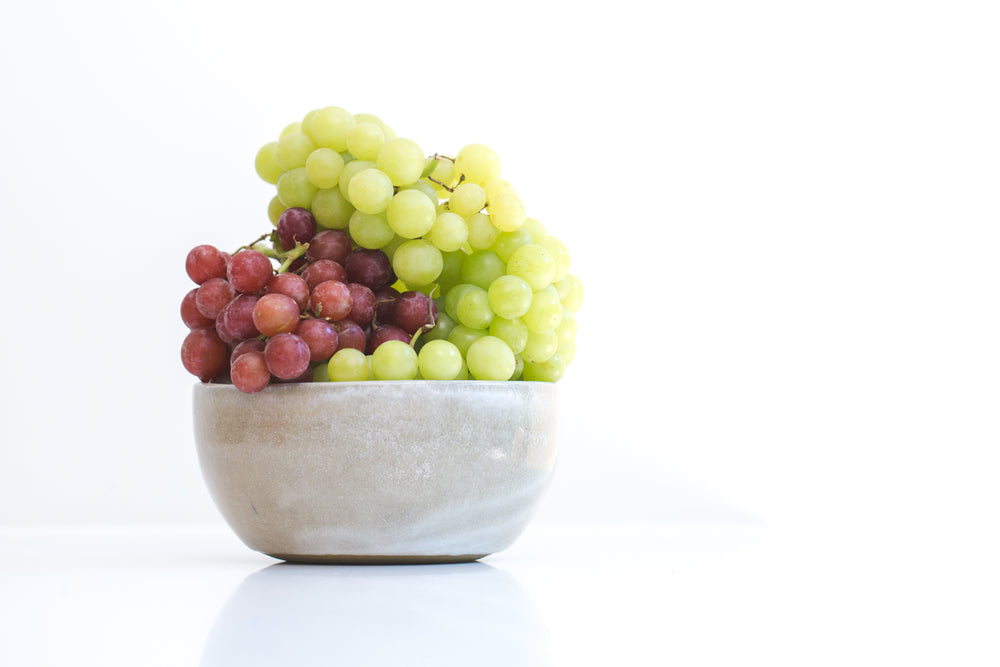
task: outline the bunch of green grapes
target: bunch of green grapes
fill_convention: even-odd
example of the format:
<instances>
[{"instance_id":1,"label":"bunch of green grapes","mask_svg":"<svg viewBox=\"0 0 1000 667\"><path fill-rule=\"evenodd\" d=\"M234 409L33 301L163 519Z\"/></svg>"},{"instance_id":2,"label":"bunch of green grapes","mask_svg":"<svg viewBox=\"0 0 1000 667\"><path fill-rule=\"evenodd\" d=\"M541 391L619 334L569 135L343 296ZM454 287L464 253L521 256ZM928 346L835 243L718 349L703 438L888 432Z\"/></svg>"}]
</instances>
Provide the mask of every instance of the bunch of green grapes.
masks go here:
<instances>
[{"instance_id":1,"label":"bunch of green grapes","mask_svg":"<svg viewBox=\"0 0 1000 667\"><path fill-rule=\"evenodd\" d=\"M392 286L396 293L420 292L434 299L433 326L425 327L408 343L400 340L382 341L363 360L356 349L337 351L318 379L342 380L377 379L452 379L558 381L576 354L576 314L583 301L583 284L570 272L570 255L565 245L534 218L528 216L526 206L511 183L501 177L500 159L492 149L480 144L465 145L453 158L436 153L428 157L415 141L399 136L375 115L351 113L337 106L310 111L301 121L288 125L277 139L261 147L254 162L258 176L278 189L267 210L275 226L286 208L310 210L319 228L347 231L356 250L381 251L389 259L396 281ZM375 319L366 333L370 343L379 327L393 324Z\"/></svg>"}]
</instances>

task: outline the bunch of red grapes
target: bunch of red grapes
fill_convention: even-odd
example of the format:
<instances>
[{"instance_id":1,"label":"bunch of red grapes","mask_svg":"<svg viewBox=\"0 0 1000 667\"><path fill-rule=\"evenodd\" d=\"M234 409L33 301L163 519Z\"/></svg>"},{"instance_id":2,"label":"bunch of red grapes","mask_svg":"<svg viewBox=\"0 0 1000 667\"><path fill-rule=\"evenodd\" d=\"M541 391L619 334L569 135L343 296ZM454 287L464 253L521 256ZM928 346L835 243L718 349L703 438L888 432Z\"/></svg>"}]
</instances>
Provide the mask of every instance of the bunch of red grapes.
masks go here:
<instances>
[{"instance_id":1,"label":"bunch of red grapes","mask_svg":"<svg viewBox=\"0 0 1000 667\"><path fill-rule=\"evenodd\" d=\"M399 292L391 286L397 281L389 259L383 251L355 247L347 230L318 230L312 212L303 208L289 208L281 214L272 238L274 249L245 247L231 255L210 245L198 245L186 257L186 273L198 285L181 300L181 318L190 330L181 347L183 367L204 382L230 382L243 392L255 393L274 382L311 382L315 367L326 364L338 349L353 348L369 355L381 344L392 339L410 343L416 334L436 326L438 310L430 296L418 291Z\"/></svg>"}]
</instances>

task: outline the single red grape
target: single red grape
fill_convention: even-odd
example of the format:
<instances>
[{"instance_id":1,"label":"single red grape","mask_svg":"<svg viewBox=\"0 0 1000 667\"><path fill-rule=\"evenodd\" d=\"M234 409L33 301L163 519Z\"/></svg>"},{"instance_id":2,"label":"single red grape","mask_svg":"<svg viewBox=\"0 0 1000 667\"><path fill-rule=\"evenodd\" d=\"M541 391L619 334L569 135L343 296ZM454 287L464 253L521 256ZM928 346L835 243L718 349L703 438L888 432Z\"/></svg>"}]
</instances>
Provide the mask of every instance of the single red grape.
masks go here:
<instances>
[{"instance_id":1,"label":"single red grape","mask_svg":"<svg viewBox=\"0 0 1000 667\"><path fill-rule=\"evenodd\" d=\"M216 322L216 329L224 330L231 339L236 342L256 337L260 334L253 322L253 309L259 297L249 294L239 294L222 309Z\"/></svg>"},{"instance_id":2,"label":"single red grape","mask_svg":"<svg viewBox=\"0 0 1000 667\"><path fill-rule=\"evenodd\" d=\"M386 285L373 292L377 303L376 313L375 317L378 324L393 324L393 311L395 300L401 295L394 287Z\"/></svg>"},{"instance_id":3,"label":"single red grape","mask_svg":"<svg viewBox=\"0 0 1000 667\"><path fill-rule=\"evenodd\" d=\"M352 306L351 293L347 286L342 282L334 280L327 280L317 285L312 291L310 299L311 309L317 316L330 321L337 321L345 318L350 311Z\"/></svg>"},{"instance_id":4,"label":"single red grape","mask_svg":"<svg viewBox=\"0 0 1000 667\"><path fill-rule=\"evenodd\" d=\"M337 332L329 322L319 319L305 319L300 322L295 332L306 344L310 351L310 361L317 362L328 360L337 351L339 343L339 337Z\"/></svg>"},{"instance_id":5,"label":"single red grape","mask_svg":"<svg viewBox=\"0 0 1000 667\"><path fill-rule=\"evenodd\" d=\"M263 352L265 348L265 341L259 338L251 338L238 343L234 348L230 356L230 367L235 361L235 360L244 354L251 352Z\"/></svg>"},{"instance_id":6,"label":"single red grape","mask_svg":"<svg viewBox=\"0 0 1000 667\"><path fill-rule=\"evenodd\" d=\"M294 299L298 305L301 311L305 311L309 305L310 288L304 278L297 274L293 273L279 273L272 278L267 285L265 290L267 294L277 293L278 294L284 294Z\"/></svg>"},{"instance_id":7,"label":"single red grape","mask_svg":"<svg viewBox=\"0 0 1000 667\"><path fill-rule=\"evenodd\" d=\"M180 311L182 320L189 329L212 327L215 325L215 319L206 317L197 309L196 298L197 293L200 288L192 288L185 296L182 300Z\"/></svg>"},{"instance_id":8,"label":"single red grape","mask_svg":"<svg viewBox=\"0 0 1000 667\"><path fill-rule=\"evenodd\" d=\"M258 292L264 289L273 276L274 272L270 259L258 251L251 249L243 249L231 258L227 270L227 277L237 292L246 294Z\"/></svg>"},{"instance_id":9,"label":"single red grape","mask_svg":"<svg viewBox=\"0 0 1000 667\"><path fill-rule=\"evenodd\" d=\"M301 275L305 280L310 290L314 289L319 283L331 280L335 280L343 283L347 283L347 273L343 266L332 260L318 260L309 265Z\"/></svg>"},{"instance_id":10,"label":"single red grape","mask_svg":"<svg viewBox=\"0 0 1000 667\"><path fill-rule=\"evenodd\" d=\"M349 281L362 284L375 291L384 286L392 284L396 279L389 260L383 251L378 249L372 249L358 248L351 253L347 260L345 267Z\"/></svg>"},{"instance_id":11,"label":"single red grape","mask_svg":"<svg viewBox=\"0 0 1000 667\"><path fill-rule=\"evenodd\" d=\"M352 348L365 353L367 345L367 337L363 328L355 322L345 319L331 323L338 336L338 349Z\"/></svg>"},{"instance_id":12,"label":"single red grape","mask_svg":"<svg viewBox=\"0 0 1000 667\"><path fill-rule=\"evenodd\" d=\"M433 328L437 321L438 311L433 299L421 292L413 291L408 291L401 294L393 306L393 319L394 323L412 335L419 329L425 332Z\"/></svg>"},{"instance_id":13,"label":"single red grape","mask_svg":"<svg viewBox=\"0 0 1000 667\"><path fill-rule=\"evenodd\" d=\"M213 329L204 328L191 330L182 342L181 355L182 362L186 370L197 377L203 382L207 382L219 375L225 370L228 362L228 347Z\"/></svg>"},{"instance_id":14,"label":"single red grape","mask_svg":"<svg viewBox=\"0 0 1000 667\"><path fill-rule=\"evenodd\" d=\"M261 391L270 383L271 373L267 366L264 351L250 351L236 358L231 366L230 375L232 382L242 393L255 393Z\"/></svg>"},{"instance_id":15,"label":"single red grape","mask_svg":"<svg viewBox=\"0 0 1000 667\"><path fill-rule=\"evenodd\" d=\"M307 208L293 207L282 212L276 224L278 237L283 250L288 251L296 247L296 242L304 244L310 242L316 232L317 226L313 215Z\"/></svg>"},{"instance_id":16,"label":"single red grape","mask_svg":"<svg viewBox=\"0 0 1000 667\"><path fill-rule=\"evenodd\" d=\"M393 325L384 325L374 329L368 341L366 354L371 354L383 343L392 340L398 340L409 344L411 340L412 336L400 327Z\"/></svg>"},{"instance_id":17,"label":"single red grape","mask_svg":"<svg viewBox=\"0 0 1000 667\"><path fill-rule=\"evenodd\" d=\"M353 244L350 236L345 230L325 230L319 232L310 240L306 255L309 261L313 262L323 259L328 259L343 265L353 249Z\"/></svg>"},{"instance_id":18,"label":"single red grape","mask_svg":"<svg viewBox=\"0 0 1000 667\"><path fill-rule=\"evenodd\" d=\"M295 334L285 333L280 333L270 339L265 346L265 359L267 367L275 377L287 380L298 378L308 369L310 360L310 350L304 341Z\"/></svg>"},{"instance_id":19,"label":"single red grape","mask_svg":"<svg viewBox=\"0 0 1000 667\"><path fill-rule=\"evenodd\" d=\"M375 314L376 308L376 298L373 292L367 287L358 283L351 283L347 285L351 295L352 303L352 307L346 318L362 325L370 324Z\"/></svg>"},{"instance_id":20,"label":"single red grape","mask_svg":"<svg viewBox=\"0 0 1000 667\"><path fill-rule=\"evenodd\" d=\"M191 249L186 258L185 266L187 274L195 283L200 285L212 278L226 278L226 256L212 245L200 245Z\"/></svg>"},{"instance_id":21,"label":"single red grape","mask_svg":"<svg viewBox=\"0 0 1000 667\"><path fill-rule=\"evenodd\" d=\"M257 300L252 311L252 317L254 325L259 332L265 336L269 337L282 333L291 333L298 327L300 311L298 305L292 297L282 294L265 294Z\"/></svg>"},{"instance_id":22,"label":"single red grape","mask_svg":"<svg viewBox=\"0 0 1000 667\"><path fill-rule=\"evenodd\" d=\"M203 283L197 290L196 305L200 313L206 317L214 320L225 306L235 297L235 291L230 283L222 278L211 278Z\"/></svg>"}]
</instances>

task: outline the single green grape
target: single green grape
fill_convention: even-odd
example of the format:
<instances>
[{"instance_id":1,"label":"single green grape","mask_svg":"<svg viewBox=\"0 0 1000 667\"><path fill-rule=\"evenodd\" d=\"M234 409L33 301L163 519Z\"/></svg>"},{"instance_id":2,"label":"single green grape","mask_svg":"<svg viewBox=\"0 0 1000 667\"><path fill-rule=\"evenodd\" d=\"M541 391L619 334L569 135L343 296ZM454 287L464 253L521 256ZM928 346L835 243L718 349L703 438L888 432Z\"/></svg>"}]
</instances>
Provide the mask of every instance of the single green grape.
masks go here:
<instances>
[{"instance_id":1,"label":"single green grape","mask_svg":"<svg viewBox=\"0 0 1000 667\"><path fill-rule=\"evenodd\" d=\"M488 299L490 307L496 315L508 319L514 319L523 316L528 310L532 303L533 291L531 287L526 281L519 277L511 275L504 275L493 281L488 288Z\"/></svg>"},{"instance_id":2,"label":"single green grape","mask_svg":"<svg viewBox=\"0 0 1000 667\"><path fill-rule=\"evenodd\" d=\"M487 291L477 286L466 292L458 301L456 305L457 320L462 324L473 329L486 329L496 316L490 307Z\"/></svg>"},{"instance_id":3,"label":"single green grape","mask_svg":"<svg viewBox=\"0 0 1000 667\"><path fill-rule=\"evenodd\" d=\"M348 199L357 210L368 214L377 214L386 210L393 197L393 186L388 176L380 170L373 168L369 168L356 173L350 180L348 186Z\"/></svg>"},{"instance_id":4,"label":"single green grape","mask_svg":"<svg viewBox=\"0 0 1000 667\"><path fill-rule=\"evenodd\" d=\"M548 238L548 233L544 226L536 218L527 217L521 228L525 232L526 232L531 236L532 242L542 245L552 252L552 250L540 242Z\"/></svg>"},{"instance_id":5,"label":"single green grape","mask_svg":"<svg viewBox=\"0 0 1000 667\"><path fill-rule=\"evenodd\" d=\"M443 259L443 265L441 273L436 281L440 287L441 294L446 294L455 286L461 283L461 268L466 254L460 250L459 251L442 253Z\"/></svg>"},{"instance_id":6,"label":"single green grape","mask_svg":"<svg viewBox=\"0 0 1000 667\"><path fill-rule=\"evenodd\" d=\"M431 242L421 239L405 241L395 251L391 261L393 269L399 279L409 286L422 286L435 282L443 269L443 258L441 253Z\"/></svg>"},{"instance_id":7,"label":"single green grape","mask_svg":"<svg viewBox=\"0 0 1000 667\"><path fill-rule=\"evenodd\" d=\"M468 227L464 218L452 212L447 211L438 214L428 236L429 240L443 252L454 252L460 250L468 239Z\"/></svg>"},{"instance_id":8,"label":"single green grape","mask_svg":"<svg viewBox=\"0 0 1000 667\"><path fill-rule=\"evenodd\" d=\"M562 359L567 366L571 364L576 354L577 344L575 339L565 342L560 342L557 353Z\"/></svg>"},{"instance_id":9,"label":"single green grape","mask_svg":"<svg viewBox=\"0 0 1000 667\"><path fill-rule=\"evenodd\" d=\"M534 291L539 291L551 284L555 273L556 264L551 254L542 245L532 244L526 244L514 251L506 265L506 274L517 276L525 280Z\"/></svg>"},{"instance_id":10,"label":"single green grape","mask_svg":"<svg viewBox=\"0 0 1000 667\"><path fill-rule=\"evenodd\" d=\"M563 289L556 288L559 292L566 291L566 296L562 298L562 303L564 307L574 312L578 312L582 304L584 296L584 290L582 282L575 275L569 274L563 280L566 284Z\"/></svg>"},{"instance_id":11,"label":"single green grape","mask_svg":"<svg viewBox=\"0 0 1000 667\"><path fill-rule=\"evenodd\" d=\"M339 188L318 190L311 200L310 209L318 225L327 229L344 229L348 227L350 219L355 209L343 195Z\"/></svg>"},{"instance_id":12,"label":"single green grape","mask_svg":"<svg viewBox=\"0 0 1000 667\"><path fill-rule=\"evenodd\" d=\"M548 236L535 243L545 248L553 258L555 263L555 271L551 282L556 282L565 278L568 273L570 266L570 254L567 248L563 242L557 238L552 236Z\"/></svg>"},{"instance_id":13,"label":"single green grape","mask_svg":"<svg viewBox=\"0 0 1000 667\"><path fill-rule=\"evenodd\" d=\"M385 142L385 136L377 123L359 121L348 133L346 139L348 151L357 159L371 161L375 161L381 148ZM358 120L357 114L354 120Z\"/></svg>"},{"instance_id":14,"label":"single green grape","mask_svg":"<svg viewBox=\"0 0 1000 667\"><path fill-rule=\"evenodd\" d=\"M311 152L305 162L306 174L312 184L321 189L331 188L338 185L340 174L344 166L344 159L339 153L328 148L318 148Z\"/></svg>"},{"instance_id":15,"label":"single green grape","mask_svg":"<svg viewBox=\"0 0 1000 667\"><path fill-rule=\"evenodd\" d=\"M464 325L459 324L449 333L447 340L454 344L460 351L464 357L467 353L469 348L474 341L488 334L487 330L469 328Z\"/></svg>"},{"instance_id":16,"label":"single green grape","mask_svg":"<svg viewBox=\"0 0 1000 667\"><path fill-rule=\"evenodd\" d=\"M459 324L444 311L440 304L437 322L431 330L421 336L418 342L421 340L425 342L436 340L446 340L451 331Z\"/></svg>"},{"instance_id":17,"label":"single green grape","mask_svg":"<svg viewBox=\"0 0 1000 667\"><path fill-rule=\"evenodd\" d=\"M511 232L498 233L492 246L492 249L503 262L507 263L518 248L533 243L531 235L522 229Z\"/></svg>"},{"instance_id":18,"label":"single green grape","mask_svg":"<svg viewBox=\"0 0 1000 667\"><path fill-rule=\"evenodd\" d=\"M496 200L499 195L505 193L517 196L517 192L509 181L503 179L497 178L486 184L484 188L484 193L486 200L485 204L489 204Z\"/></svg>"},{"instance_id":19,"label":"single green grape","mask_svg":"<svg viewBox=\"0 0 1000 667\"><path fill-rule=\"evenodd\" d=\"M502 231L513 231L518 229L525 223L526 215L524 203L517 195L505 192L498 195L489 207L490 218L494 225Z\"/></svg>"},{"instance_id":20,"label":"single green grape","mask_svg":"<svg viewBox=\"0 0 1000 667\"><path fill-rule=\"evenodd\" d=\"M301 122L297 121L289 124L282 130L279 136L279 140L290 134L294 133L301 132Z\"/></svg>"},{"instance_id":21,"label":"single green grape","mask_svg":"<svg viewBox=\"0 0 1000 667\"><path fill-rule=\"evenodd\" d=\"M547 361L536 363L524 363L523 379L526 381L533 381L556 382L564 376L566 364L558 353L553 355Z\"/></svg>"},{"instance_id":22,"label":"single green grape","mask_svg":"<svg viewBox=\"0 0 1000 667\"><path fill-rule=\"evenodd\" d=\"M463 262L462 271L462 281L486 289L498 278L507 272L506 264L493 252L488 250L477 250L468 255Z\"/></svg>"},{"instance_id":23,"label":"single green grape","mask_svg":"<svg viewBox=\"0 0 1000 667\"><path fill-rule=\"evenodd\" d=\"M574 312L563 307L563 310L560 324L556 327L555 332L559 340L560 348L562 348L563 344L575 340L578 328L578 324Z\"/></svg>"},{"instance_id":24,"label":"single green grape","mask_svg":"<svg viewBox=\"0 0 1000 667\"><path fill-rule=\"evenodd\" d=\"M278 196L274 196L270 201L268 207L268 216L272 224L276 226L280 216L287 208L281 201Z\"/></svg>"},{"instance_id":25,"label":"single green grape","mask_svg":"<svg viewBox=\"0 0 1000 667\"><path fill-rule=\"evenodd\" d=\"M389 176L394 186L402 186L416 182L421 176L424 165L424 156L418 144L409 139L403 138L387 139L379 151L376 161L377 166Z\"/></svg>"},{"instance_id":26,"label":"single green grape","mask_svg":"<svg viewBox=\"0 0 1000 667\"><path fill-rule=\"evenodd\" d=\"M312 374L313 382L331 382L328 370L328 364L319 364L314 367Z\"/></svg>"},{"instance_id":27,"label":"single green grape","mask_svg":"<svg viewBox=\"0 0 1000 667\"><path fill-rule=\"evenodd\" d=\"M527 326L520 318L510 319L499 317L495 317L489 328L489 334L503 340L511 349L514 354L520 354L523 350L527 342L529 331Z\"/></svg>"},{"instance_id":28,"label":"single green grape","mask_svg":"<svg viewBox=\"0 0 1000 667\"><path fill-rule=\"evenodd\" d=\"M505 381L510 379L516 368L515 356L508 345L499 338L487 335L479 338L471 344L465 356L469 372L476 380L491 381Z\"/></svg>"},{"instance_id":29,"label":"single green grape","mask_svg":"<svg viewBox=\"0 0 1000 667\"><path fill-rule=\"evenodd\" d=\"M279 178L277 184L277 193L282 203L289 208L296 207L309 208L314 196L319 190L309 181L304 167L298 167L283 173Z\"/></svg>"},{"instance_id":30,"label":"single green grape","mask_svg":"<svg viewBox=\"0 0 1000 667\"><path fill-rule=\"evenodd\" d=\"M357 210L351 215L349 223L349 233L351 237L358 246L368 249L381 249L391 242L395 237L395 233L388 224L384 211L376 214L370 214Z\"/></svg>"},{"instance_id":31,"label":"single green grape","mask_svg":"<svg viewBox=\"0 0 1000 667\"><path fill-rule=\"evenodd\" d=\"M387 220L396 233L406 238L415 239L423 236L431 230L437 217L435 205L421 192L416 190L400 190L391 200L387 207Z\"/></svg>"},{"instance_id":32,"label":"single green grape","mask_svg":"<svg viewBox=\"0 0 1000 667\"><path fill-rule=\"evenodd\" d=\"M531 304L527 312L521 318L532 332L546 332L555 331L562 319L564 308L558 297L555 287L551 285L534 293Z\"/></svg>"},{"instance_id":33,"label":"single green grape","mask_svg":"<svg viewBox=\"0 0 1000 667\"><path fill-rule=\"evenodd\" d=\"M407 239L396 234L391 241L380 249L383 251L391 262L398 247L407 241Z\"/></svg>"},{"instance_id":34,"label":"single green grape","mask_svg":"<svg viewBox=\"0 0 1000 667\"><path fill-rule=\"evenodd\" d=\"M304 167L309 156L316 147L312 139L300 132L293 132L284 136L279 140L276 152L277 161L283 170L288 171L295 168Z\"/></svg>"},{"instance_id":35,"label":"single green grape","mask_svg":"<svg viewBox=\"0 0 1000 667\"><path fill-rule=\"evenodd\" d=\"M477 287L467 283L459 283L445 293L445 312L454 319L458 320L457 310L457 306L460 299L466 294Z\"/></svg>"},{"instance_id":36,"label":"single green grape","mask_svg":"<svg viewBox=\"0 0 1000 667\"><path fill-rule=\"evenodd\" d=\"M418 359L416 351L407 343L397 340L389 340L381 344L372 354L371 365L372 372L376 380L414 380L418 372Z\"/></svg>"},{"instance_id":37,"label":"single green grape","mask_svg":"<svg viewBox=\"0 0 1000 667\"><path fill-rule=\"evenodd\" d=\"M277 160L277 150L278 142L274 141L266 144L260 148L255 158L255 170L259 177L266 182L272 184L276 184L283 171Z\"/></svg>"},{"instance_id":38,"label":"single green grape","mask_svg":"<svg viewBox=\"0 0 1000 667\"><path fill-rule=\"evenodd\" d=\"M359 160L354 160L346 163L341 172L338 185L342 194L346 199L350 200L349 185L354 176L367 169L372 169L376 168L375 163L369 161Z\"/></svg>"},{"instance_id":39,"label":"single green grape","mask_svg":"<svg viewBox=\"0 0 1000 667\"><path fill-rule=\"evenodd\" d=\"M364 353L354 348L342 348L335 353L328 362L328 376L331 381L364 381L369 379L370 369L370 364Z\"/></svg>"},{"instance_id":40,"label":"single green grape","mask_svg":"<svg viewBox=\"0 0 1000 667\"><path fill-rule=\"evenodd\" d=\"M501 169L499 157L493 150L483 144L471 144L462 148L457 155L455 161L455 171L460 177L464 175L464 180L481 185L486 184L499 177Z\"/></svg>"},{"instance_id":41,"label":"single green grape","mask_svg":"<svg viewBox=\"0 0 1000 667\"><path fill-rule=\"evenodd\" d=\"M366 123L371 123L381 127L383 121L377 116L373 114L367 113L358 113L353 115L357 124Z\"/></svg>"},{"instance_id":42,"label":"single green grape","mask_svg":"<svg viewBox=\"0 0 1000 667\"><path fill-rule=\"evenodd\" d=\"M557 352L558 348L558 339L555 333L552 331L541 333L539 332L529 331L523 350L520 353L526 363L537 363L544 362Z\"/></svg>"},{"instance_id":43,"label":"single green grape","mask_svg":"<svg viewBox=\"0 0 1000 667\"><path fill-rule=\"evenodd\" d=\"M356 124L354 117L348 111L339 107L331 106L319 110L314 114L309 128L312 137L317 145L333 149L334 151L341 152L347 150L347 135Z\"/></svg>"},{"instance_id":44,"label":"single green grape","mask_svg":"<svg viewBox=\"0 0 1000 667\"><path fill-rule=\"evenodd\" d=\"M425 343L418 354L418 363L419 371L424 379L433 380L455 380L462 369L462 354L456 345L445 339L435 339Z\"/></svg>"},{"instance_id":45,"label":"single green grape","mask_svg":"<svg viewBox=\"0 0 1000 667\"><path fill-rule=\"evenodd\" d=\"M448 159L440 158L429 158L427 159L437 162L429 177L438 182L435 185L439 195L449 192L439 184L449 187L453 187L457 178L454 169L454 162Z\"/></svg>"},{"instance_id":46,"label":"single green grape","mask_svg":"<svg viewBox=\"0 0 1000 667\"><path fill-rule=\"evenodd\" d=\"M469 229L468 240L469 246L475 250L483 250L491 248L498 239L501 234L500 230L494 226L488 215L481 213L475 213L467 218L466 223Z\"/></svg>"},{"instance_id":47,"label":"single green grape","mask_svg":"<svg viewBox=\"0 0 1000 667\"><path fill-rule=\"evenodd\" d=\"M438 195L433 185L426 181L422 180L419 180L415 182L400 188L402 190L416 190L424 193L436 208L439 204Z\"/></svg>"},{"instance_id":48,"label":"single green grape","mask_svg":"<svg viewBox=\"0 0 1000 667\"><path fill-rule=\"evenodd\" d=\"M300 124L300 130L301 132L315 141L312 134L312 123L315 116L319 113L320 109L315 109L308 112L304 117Z\"/></svg>"},{"instance_id":49,"label":"single green grape","mask_svg":"<svg viewBox=\"0 0 1000 667\"><path fill-rule=\"evenodd\" d=\"M450 210L464 218L466 218L481 211L486 204L486 194L484 190L480 185L469 182L463 182L457 186L451 194L448 205Z\"/></svg>"}]
</instances>

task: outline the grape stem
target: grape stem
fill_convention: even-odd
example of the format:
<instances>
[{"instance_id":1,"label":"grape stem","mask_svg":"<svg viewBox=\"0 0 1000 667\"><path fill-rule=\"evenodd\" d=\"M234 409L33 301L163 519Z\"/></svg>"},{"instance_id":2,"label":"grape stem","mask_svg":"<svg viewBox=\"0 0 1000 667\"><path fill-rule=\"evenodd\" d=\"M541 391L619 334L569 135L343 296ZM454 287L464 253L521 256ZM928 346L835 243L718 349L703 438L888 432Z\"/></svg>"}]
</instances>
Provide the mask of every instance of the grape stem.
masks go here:
<instances>
[{"instance_id":1,"label":"grape stem","mask_svg":"<svg viewBox=\"0 0 1000 667\"><path fill-rule=\"evenodd\" d=\"M465 173L461 174L457 183L455 187L450 187L438 180L430 176L427 177L429 181L437 184L450 193L454 193L455 189L465 180Z\"/></svg>"},{"instance_id":2,"label":"grape stem","mask_svg":"<svg viewBox=\"0 0 1000 667\"><path fill-rule=\"evenodd\" d=\"M249 244L238 247L233 254L235 254L244 249L253 249L263 253L264 254L269 256L274 257L274 255L269 255L260 248L255 247L256 245L270 236L270 233L265 233L255 240Z\"/></svg>"},{"instance_id":3,"label":"grape stem","mask_svg":"<svg viewBox=\"0 0 1000 667\"><path fill-rule=\"evenodd\" d=\"M279 253L277 258L283 261L278 270L279 275L281 273L287 272L293 262L304 254L308 248L310 244L296 242L296 247L286 253Z\"/></svg>"}]
</instances>

